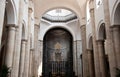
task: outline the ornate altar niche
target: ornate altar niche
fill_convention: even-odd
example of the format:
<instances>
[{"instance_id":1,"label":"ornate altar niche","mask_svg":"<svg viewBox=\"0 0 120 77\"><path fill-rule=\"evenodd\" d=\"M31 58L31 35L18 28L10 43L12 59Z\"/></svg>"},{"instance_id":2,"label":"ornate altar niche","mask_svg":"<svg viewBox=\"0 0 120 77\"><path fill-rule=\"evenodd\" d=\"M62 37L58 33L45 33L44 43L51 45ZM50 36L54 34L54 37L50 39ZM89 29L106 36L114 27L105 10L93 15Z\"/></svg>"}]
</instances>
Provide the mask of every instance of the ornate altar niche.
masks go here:
<instances>
[{"instance_id":1,"label":"ornate altar niche","mask_svg":"<svg viewBox=\"0 0 120 77\"><path fill-rule=\"evenodd\" d=\"M73 40L72 35L67 31L63 29L59 28L55 29L52 29L47 32L44 38L44 39L43 43L44 41L43 47L44 45L43 52L43 77L73 77L73 44L72 46Z\"/></svg>"}]
</instances>

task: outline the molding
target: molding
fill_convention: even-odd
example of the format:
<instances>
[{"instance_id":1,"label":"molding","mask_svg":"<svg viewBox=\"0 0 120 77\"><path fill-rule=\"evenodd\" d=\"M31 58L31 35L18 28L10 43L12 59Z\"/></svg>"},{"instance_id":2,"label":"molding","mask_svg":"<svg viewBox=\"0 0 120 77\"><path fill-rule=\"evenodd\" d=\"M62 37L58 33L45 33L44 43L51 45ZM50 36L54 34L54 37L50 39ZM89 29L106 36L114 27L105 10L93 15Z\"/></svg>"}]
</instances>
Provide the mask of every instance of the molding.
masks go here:
<instances>
[{"instance_id":1,"label":"molding","mask_svg":"<svg viewBox=\"0 0 120 77\"><path fill-rule=\"evenodd\" d=\"M28 10L29 13L32 13L33 11L32 7L29 7Z\"/></svg>"},{"instance_id":2,"label":"molding","mask_svg":"<svg viewBox=\"0 0 120 77\"><path fill-rule=\"evenodd\" d=\"M26 42L29 40L25 39L20 40Z\"/></svg>"}]
</instances>

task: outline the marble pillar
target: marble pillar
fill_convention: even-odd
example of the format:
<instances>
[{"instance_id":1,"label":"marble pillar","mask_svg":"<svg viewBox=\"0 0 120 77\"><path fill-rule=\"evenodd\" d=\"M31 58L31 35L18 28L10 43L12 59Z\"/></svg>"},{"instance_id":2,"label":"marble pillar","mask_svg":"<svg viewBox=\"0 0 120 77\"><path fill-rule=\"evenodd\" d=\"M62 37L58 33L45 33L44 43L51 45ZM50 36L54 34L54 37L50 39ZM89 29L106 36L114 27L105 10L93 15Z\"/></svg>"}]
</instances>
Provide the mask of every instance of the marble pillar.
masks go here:
<instances>
[{"instance_id":1,"label":"marble pillar","mask_svg":"<svg viewBox=\"0 0 120 77\"><path fill-rule=\"evenodd\" d=\"M88 54L88 58L89 68L89 74L90 76L88 77L95 77L94 64L94 63L93 59L94 61L93 56L93 51L89 49L87 50Z\"/></svg>"},{"instance_id":2,"label":"marble pillar","mask_svg":"<svg viewBox=\"0 0 120 77\"><path fill-rule=\"evenodd\" d=\"M23 77L24 67L25 54L26 45L26 41L28 40L22 40L21 43L21 49L20 62L20 66L19 77Z\"/></svg>"},{"instance_id":3,"label":"marble pillar","mask_svg":"<svg viewBox=\"0 0 120 77\"><path fill-rule=\"evenodd\" d=\"M120 26L119 25L115 25L114 27L113 25L113 35L114 45L116 56L117 64L117 68L120 68Z\"/></svg>"},{"instance_id":4,"label":"marble pillar","mask_svg":"<svg viewBox=\"0 0 120 77\"><path fill-rule=\"evenodd\" d=\"M103 0L104 16L105 20L106 37L106 49L108 52L109 63L110 67L110 71L111 77L115 77L116 74L115 69L117 63L116 62L116 56L114 50L113 37L113 32L111 28L110 29L111 24L110 21L110 17L109 4L109 0Z\"/></svg>"},{"instance_id":5,"label":"marble pillar","mask_svg":"<svg viewBox=\"0 0 120 77\"><path fill-rule=\"evenodd\" d=\"M12 25L7 25L8 29L8 38L6 51L6 55L5 64L12 69L13 60L14 50L15 36L15 25L13 24L14 25L10 24Z\"/></svg>"},{"instance_id":6,"label":"marble pillar","mask_svg":"<svg viewBox=\"0 0 120 77\"><path fill-rule=\"evenodd\" d=\"M94 8L92 8L94 7L90 8L90 12L91 22L92 28L92 32L93 36L92 34L93 38L93 45L94 57L95 71L95 76L97 77L101 77L100 70L99 60L99 56L98 49L96 41L96 32L95 21ZM94 5L94 1L91 1L91 6Z\"/></svg>"},{"instance_id":7,"label":"marble pillar","mask_svg":"<svg viewBox=\"0 0 120 77\"><path fill-rule=\"evenodd\" d=\"M6 0L0 0L0 50L1 48L1 42L2 36L3 24L4 20L5 10Z\"/></svg>"},{"instance_id":8,"label":"marble pillar","mask_svg":"<svg viewBox=\"0 0 120 77\"><path fill-rule=\"evenodd\" d=\"M104 41L102 40L97 40L98 46L99 57L100 65L100 69L101 77L107 77L107 68L106 70L107 66L106 68L105 58L105 54Z\"/></svg>"}]
</instances>

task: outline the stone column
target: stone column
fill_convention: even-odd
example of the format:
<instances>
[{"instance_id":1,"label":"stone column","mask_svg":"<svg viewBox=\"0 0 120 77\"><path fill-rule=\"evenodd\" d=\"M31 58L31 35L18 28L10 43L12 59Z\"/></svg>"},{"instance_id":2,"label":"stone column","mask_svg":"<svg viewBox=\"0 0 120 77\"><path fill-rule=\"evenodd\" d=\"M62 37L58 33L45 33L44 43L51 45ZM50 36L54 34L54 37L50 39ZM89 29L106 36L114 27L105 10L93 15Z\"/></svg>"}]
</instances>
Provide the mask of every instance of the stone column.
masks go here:
<instances>
[{"instance_id":1,"label":"stone column","mask_svg":"<svg viewBox=\"0 0 120 77\"><path fill-rule=\"evenodd\" d=\"M11 77L19 77L19 68L20 64L19 66L20 62L20 58L21 46L22 32L22 27L23 19L23 15L24 7L23 9L24 5L24 0L19 0L19 11L18 18L18 22L16 30L15 44L14 60L13 65L13 69L11 73Z\"/></svg>"},{"instance_id":2,"label":"stone column","mask_svg":"<svg viewBox=\"0 0 120 77\"><path fill-rule=\"evenodd\" d=\"M20 66L19 77L23 77L24 67L25 54L26 45L26 41L28 40L22 40L21 43L21 49L20 62Z\"/></svg>"},{"instance_id":3,"label":"stone column","mask_svg":"<svg viewBox=\"0 0 120 77\"><path fill-rule=\"evenodd\" d=\"M110 67L110 71L111 77L115 77L116 74L115 69L117 63L116 62L116 56L114 51L113 38L113 32L111 28L109 27L111 26L110 21L110 15L109 11L110 13L109 8L109 0L103 0L103 5L104 11L105 21L106 35L106 46L108 53L109 61Z\"/></svg>"},{"instance_id":4,"label":"stone column","mask_svg":"<svg viewBox=\"0 0 120 77\"><path fill-rule=\"evenodd\" d=\"M13 58L14 50L15 36L15 25L14 24L12 25L8 25L8 38L6 52L6 57L5 61L6 65L12 69Z\"/></svg>"},{"instance_id":5,"label":"stone column","mask_svg":"<svg viewBox=\"0 0 120 77\"><path fill-rule=\"evenodd\" d=\"M80 27L81 29L82 44L82 59L83 73L83 77L88 77L89 75L89 71L88 58L86 50L86 25L85 24Z\"/></svg>"},{"instance_id":6,"label":"stone column","mask_svg":"<svg viewBox=\"0 0 120 77\"><path fill-rule=\"evenodd\" d=\"M4 20L5 10L6 0L1 0L0 3L0 50L1 48L1 42L2 36L3 24Z\"/></svg>"},{"instance_id":7,"label":"stone column","mask_svg":"<svg viewBox=\"0 0 120 77\"><path fill-rule=\"evenodd\" d=\"M117 67L120 68L120 26L118 25L114 26L113 27L113 34L114 46L116 55L117 63Z\"/></svg>"},{"instance_id":8,"label":"stone column","mask_svg":"<svg viewBox=\"0 0 120 77\"><path fill-rule=\"evenodd\" d=\"M30 59L29 72L29 77L32 77L33 75L33 68L34 70L33 61L33 55L34 49L30 49Z\"/></svg>"},{"instance_id":9,"label":"stone column","mask_svg":"<svg viewBox=\"0 0 120 77\"><path fill-rule=\"evenodd\" d=\"M100 72L99 59L99 54L97 49L98 47L97 48L96 37L96 33L95 20L94 9L93 4L94 6L94 2L95 1L91 0L90 5L91 5L90 10L91 23L92 27L92 32L93 36L92 34L93 38L93 45L94 57L95 71L95 76L97 77L101 77Z\"/></svg>"},{"instance_id":10,"label":"stone column","mask_svg":"<svg viewBox=\"0 0 120 77\"><path fill-rule=\"evenodd\" d=\"M95 73L94 68L94 63L93 59L94 61L93 56L93 52L92 54L93 51L89 49L87 50L88 54L88 58L89 68L90 77L95 77L95 74L94 71Z\"/></svg>"},{"instance_id":11,"label":"stone column","mask_svg":"<svg viewBox=\"0 0 120 77\"><path fill-rule=\"evenodd\" d=\"M100 69L101 77L107 77L107 73L105 59L105 54L104 41L102 40L98 40L97 43L98 43L98 47L99 57L100 65Z\"/></svg>"},{"instance_id":12,"label":"stone column","mask_svg":"<svg viewBox=\"0 0 120 77\"><path fill-rule=\"evenodd\" d=\"M73 52L74 50L73 55L74 53L73 59L73 64L74 62L73 66L73 69L76 76L77 76L77 65L76 67L77 62L76 57L76 41L74 41L73 44L74 48L73 46Z\"/></svg>"}]
</instances>

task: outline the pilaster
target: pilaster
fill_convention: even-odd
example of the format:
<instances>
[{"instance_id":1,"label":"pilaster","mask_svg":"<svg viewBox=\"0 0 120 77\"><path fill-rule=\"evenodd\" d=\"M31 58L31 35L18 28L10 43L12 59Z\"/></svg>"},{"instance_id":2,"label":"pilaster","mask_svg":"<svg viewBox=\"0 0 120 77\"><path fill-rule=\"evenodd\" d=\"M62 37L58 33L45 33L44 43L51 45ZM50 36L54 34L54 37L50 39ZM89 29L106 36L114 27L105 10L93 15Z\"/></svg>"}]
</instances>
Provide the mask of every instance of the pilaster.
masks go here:
<instances>
[{"instance_id":1,"label":"pilaster","mask_svg":"<svg viewBox=\"0 0 120 77\"><path fill-rule=\"evenodd\" d=\"M95 75L96 77L100 77L101 75L100 76L100 71L99 58L99 54L97 45L96 40L96 32L95 21L94 8L91 8L90 11L91 22L92 28L92 32L93 36L92 34L93 38L93 46L94 56L94 60L95 64L94 62L95 66ZM93 4L93 1L92 2Z\"/></svg>"}]
</instances>

